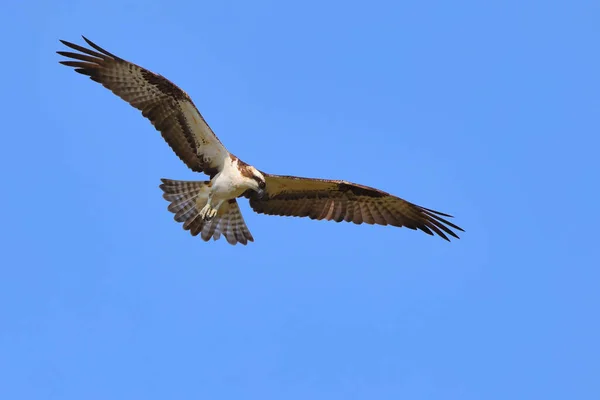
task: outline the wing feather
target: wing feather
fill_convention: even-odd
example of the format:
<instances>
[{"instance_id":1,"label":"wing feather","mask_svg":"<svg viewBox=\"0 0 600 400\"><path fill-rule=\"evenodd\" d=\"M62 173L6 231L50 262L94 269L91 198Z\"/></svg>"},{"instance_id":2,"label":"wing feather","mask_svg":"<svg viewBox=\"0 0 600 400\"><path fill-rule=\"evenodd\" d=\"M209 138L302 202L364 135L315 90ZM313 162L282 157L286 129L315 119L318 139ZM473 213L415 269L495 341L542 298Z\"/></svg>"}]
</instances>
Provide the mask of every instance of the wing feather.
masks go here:
<instances>
[{"instance_id":1,"label":"wing feather","mask_svg":"<svg viewBox=\"0 0 600 400\"><path fill-rule=\"evenodd\" d=\"M70 59L59 63L74 68L76 72L90 77L93 81L98 82L137 109L150 121L181 160L193 171L205 173L212 177L222 168L223 161L229 154L186 93L173 83L164 77L114 55L84 37L83 38L93 50L76 44L61 40L64 45L79 52L59 51L57 53Z\"/></svg>"},{"instance_id":2,"label":"wing feather","mask_svg":"<svg viewBox=\"0 0 600 400\"><path fill-rule=\"evenodd\" d=\"M452 218L452 216L437 211L422 207L377 189L344 181L316 179L288 176L264 174L266 179L266 194L260 199L255 196L250 196L250 206L258 213L273 215L304 217L320 220L344 221L359 224L363 223L404 227L415 230L420 230L430 235L436 235L449 241L448 236L459 238L453 230L463 231L463 229L442 217Z\"/></svg>"}]
</instances>

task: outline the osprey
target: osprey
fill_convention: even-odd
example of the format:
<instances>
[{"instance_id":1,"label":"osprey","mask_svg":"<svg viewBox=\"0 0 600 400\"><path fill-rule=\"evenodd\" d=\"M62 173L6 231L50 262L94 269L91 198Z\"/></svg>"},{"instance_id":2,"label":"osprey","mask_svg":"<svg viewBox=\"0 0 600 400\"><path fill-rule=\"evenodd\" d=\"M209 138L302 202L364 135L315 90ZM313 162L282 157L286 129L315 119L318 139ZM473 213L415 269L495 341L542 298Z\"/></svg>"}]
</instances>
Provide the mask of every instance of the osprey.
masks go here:
<instances>
[{"instance_id":1,"label":"osprey","mask_svg":"<svg viewBox=\"0 0 600 400\"><path fill-rule=\"evenodd\" d=\"M193 171L207 174L211 179L207 181L182 181L163 179L160 187L164 192L163 197L170 202L168 210L175 214L174 219L193 235L199 235L205 241L219 239L222 234L230 244L245 244L254 240L246 225L239 208L237 198L247 197L254 212L271 215L305 217L314 219L385 225L418 229L430 235L436 234L449 242L448 235L459 238L451 229L464 230L443 218L453 216L419 206L377 189L340 180L330 180L268 174L248 164L229 152L212 131L186 92L164 77L114 55L83 37L93 50L62 40L63 44L80 53L61 51L56 52L73 60L59 62L99 83L140 111L150 121L181 160Z\"/></svg>"}]
</instances>

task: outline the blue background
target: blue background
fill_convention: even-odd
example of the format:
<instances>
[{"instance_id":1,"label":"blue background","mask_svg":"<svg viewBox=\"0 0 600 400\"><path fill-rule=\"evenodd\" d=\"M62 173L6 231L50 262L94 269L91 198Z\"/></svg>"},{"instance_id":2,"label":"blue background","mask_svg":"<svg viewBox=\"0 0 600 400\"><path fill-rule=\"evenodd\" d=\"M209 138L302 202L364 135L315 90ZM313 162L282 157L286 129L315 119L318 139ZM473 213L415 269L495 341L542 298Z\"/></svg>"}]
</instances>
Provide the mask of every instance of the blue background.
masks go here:
<instances>
[{"instance_id":1,"label":"blue background","mask_svg":"<svg viewBox=\"0 0 600 400\"><path fill-rule=\"evenodd\" d=\"M0 282L0 398L17 399L600 399L598 202L600 110L599 2L517 1L329 2L235 1L110 1L5 3L1 6L2 74L2 278ZM185 168L141 114L99 85L59 64L60 38L82 44L81 33L113 53L166 76L187 91L224 144L244 160L267 172L349 180L386 190L418 204L453 214L466 233L451 243L412 230L257 215L242 201L242 211L256 242L246 247L191 238L173 219L159 188L160 178L205 179Z\"/></svg>"}]
</instances>

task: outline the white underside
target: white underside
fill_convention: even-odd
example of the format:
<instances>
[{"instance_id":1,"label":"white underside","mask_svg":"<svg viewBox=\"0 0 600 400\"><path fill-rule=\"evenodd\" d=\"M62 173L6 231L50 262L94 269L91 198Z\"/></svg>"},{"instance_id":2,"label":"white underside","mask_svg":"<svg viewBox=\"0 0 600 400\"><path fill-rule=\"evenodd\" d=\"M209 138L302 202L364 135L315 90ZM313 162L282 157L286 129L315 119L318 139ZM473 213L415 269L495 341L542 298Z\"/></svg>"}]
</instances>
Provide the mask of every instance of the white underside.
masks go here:
<instances>
[{"instance_id":1,"label":"white underside","mask_svg":"<svg viewBox=\"0 0 600 400\"><path fill-rule=\"evenodd\" d=\"M244 192L252 187L252 180L249 179L241 175L238 165L238 161L229 159L224 164L222 171L215 176L211 181L211 193L214 199L216 200L236 198Z\"/></svg>"}]
</instances>

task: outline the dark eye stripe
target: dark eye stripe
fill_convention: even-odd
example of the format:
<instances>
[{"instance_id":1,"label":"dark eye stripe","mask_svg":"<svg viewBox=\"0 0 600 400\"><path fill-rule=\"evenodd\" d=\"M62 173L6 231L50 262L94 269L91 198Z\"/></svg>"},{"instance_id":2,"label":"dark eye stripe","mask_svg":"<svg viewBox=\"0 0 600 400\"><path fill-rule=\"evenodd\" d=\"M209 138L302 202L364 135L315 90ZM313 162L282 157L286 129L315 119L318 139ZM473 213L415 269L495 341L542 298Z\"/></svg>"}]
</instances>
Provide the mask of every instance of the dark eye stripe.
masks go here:
<instances>
[{"instance_id":1,"label":"dark eye stripe","mask_svg":"<svg viewBox=\"0 0 600 400\"><path fill-rule=\"evenodd\" d=\"M257 182L259 187L262 188L263 188L267 185L266 184L261 178L257 176L253 176L252 178Z\"/></svg>"}]
</instances>

